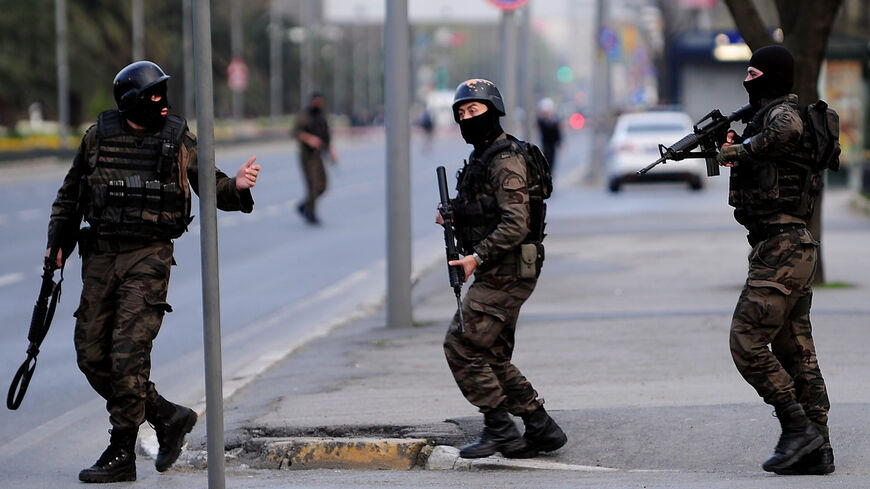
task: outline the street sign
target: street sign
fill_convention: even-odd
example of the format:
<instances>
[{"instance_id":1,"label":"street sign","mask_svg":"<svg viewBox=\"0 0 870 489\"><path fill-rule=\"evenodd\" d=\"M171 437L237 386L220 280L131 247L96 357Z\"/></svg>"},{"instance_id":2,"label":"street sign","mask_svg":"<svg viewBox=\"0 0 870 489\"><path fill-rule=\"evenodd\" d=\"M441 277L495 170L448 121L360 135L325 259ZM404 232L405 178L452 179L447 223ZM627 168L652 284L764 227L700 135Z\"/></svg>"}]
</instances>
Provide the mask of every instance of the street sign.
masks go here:
<instances>
[{"instance_id":1,"label":"street sign","mask_svg":"<svg viewBox=\"0 0 870 489\"><path fill-rule=\"evenodd\" d=\"M506 11L518 9L524 5L529 1L527 0L487 0L492 4L501 9Z\"/></svg>"},{"instance_id":2,"label":"street sign","mask_svg":"<svg viewBox=\"0 0 870 489\"><path fill-rule=\"evenodd\" d=\"M241 57L234 57L227 67L227 83L230 89L234 92L241 92L245 91L248 85L248 70L245 63Z\"/></svg>"}]
</instances>

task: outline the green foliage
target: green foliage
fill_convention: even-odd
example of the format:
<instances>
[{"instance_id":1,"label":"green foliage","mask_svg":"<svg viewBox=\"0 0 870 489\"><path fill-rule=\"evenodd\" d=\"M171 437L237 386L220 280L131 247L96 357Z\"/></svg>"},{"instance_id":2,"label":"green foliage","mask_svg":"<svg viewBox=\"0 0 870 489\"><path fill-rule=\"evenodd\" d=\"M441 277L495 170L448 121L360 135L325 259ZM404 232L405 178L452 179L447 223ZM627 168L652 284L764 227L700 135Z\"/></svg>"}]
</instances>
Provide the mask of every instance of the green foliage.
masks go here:
<instances>
[{"instance_id":1,"label":"green foliage","mask_svg":"<svg viewBox=\"0 0 870 489\"><path fill-rule=\"evenodd\" d=\"M46 121L56 121L58 117L55 0L0 0L0 130L12 131L18 120L27 119L29 105L39 103ZM99 112L114 107L112 80L119 70L132 61L132 0L67 0L67 44L71 125L78 127L92 123ZM341 36L331 41L321 31L314 36L314 72L310 74L315 88L330 95L334 86L345 91L329 102L333 109L348 111L353 107L372 109L383 102L382 78L383 52L367 54L366 49L381 49L381 34L368 25L343 25ZM158 63L171 78L168 85L168 98L174 113L184 114L184 76L186 70L193 70L194 60L184 58L181 0L146 0L145 5L145 58ZM246 118L268 116L270 111L270 42L268 33L270 0L246 0L240 2L242 10L243 56L248 68L249 82L244 104ZM437 54L435 58L420 61L439 67L442 57L449 56L449 89L470 75L497 78L497 34L494 28L453 27L467 38L465 44ZM211 0L212 51L215 113L219 119L232 116L232 94L226 85L226 69L232 58L230 27L233 0ZM283 95L282 113L291 113L300 109L300 46L284 35L282 43ZM556 61L539 40L535 46L535 70L555 74ZM364 100L353 101L354 75L379 79L363 81ZM550 81L539 81L536 90L550 92L557 88L554 78ZM288 17L281 20L282 33L297 24L299 19ZM353 59L361 53L379 65L374 69ZM413 26L430 38L438 26Z\"/></svg>"}]
</instances>

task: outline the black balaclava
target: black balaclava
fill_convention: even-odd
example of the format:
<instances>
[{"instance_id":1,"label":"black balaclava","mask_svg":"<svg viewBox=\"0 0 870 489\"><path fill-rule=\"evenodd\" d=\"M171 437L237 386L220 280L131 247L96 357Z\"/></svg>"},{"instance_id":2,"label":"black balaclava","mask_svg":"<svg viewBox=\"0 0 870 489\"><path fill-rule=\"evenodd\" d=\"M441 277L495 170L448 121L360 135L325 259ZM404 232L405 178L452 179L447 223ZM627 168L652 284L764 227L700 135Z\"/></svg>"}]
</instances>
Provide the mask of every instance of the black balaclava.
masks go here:
<instances>
[{"instance_id":1,"label":"black balaclava","mask_svg":"<svg viewBox=\"0 0 870 489\"><path fill-rule=\"evenodd\" d=\"M780 45L771 45L755 50L748 65L762 71L762 75L754 79L744 82L744 86L749 96L750 103L758 109L761 99L773 99L787 95L792 91L794 76L794 59L790 52L784 47Z\"/></svg>"},{"instance_id":2,"label":"black balaclava","mask_svg":"<svg viewBox=\"0 0 870 489\"><path fill-rule=\"evenodd\" d=\"M162 110L170 107L166 96L167 90L166 82L162 82L150 87L141 94L134 107L125 111L124 116L132 122L142 126L147 130L152 132L156 132L162 129L166 121L166 117L162 115ZM155 102L151 100L151 96L155 94L161 95L160 100Z\"/></svg>"},{"instance_id":3,"label":"black balaclava","mask_svg":"<svg viewBox=\"0 0 870 489\"><path fill-rule=\"evenodd\" d=\"M462 119L459 122L461 134L464 140L469 144L473 145L476 150L480 150L497 137L503 132L499 122L499 115L494 109L490 108L485 112L472 118Z\"/></svg>"},{"instance_id":4,"label":"black balaclava","mask_svg":"<svg viewBox=\"0 0 870 489\"><path fill-rule=\"evenodd\" d=\"M323 99L321 94L317 92L311 93L310 100L308 110L310 114L315 115L320 114L323 109Z\"/></svg>"}]
</instances>

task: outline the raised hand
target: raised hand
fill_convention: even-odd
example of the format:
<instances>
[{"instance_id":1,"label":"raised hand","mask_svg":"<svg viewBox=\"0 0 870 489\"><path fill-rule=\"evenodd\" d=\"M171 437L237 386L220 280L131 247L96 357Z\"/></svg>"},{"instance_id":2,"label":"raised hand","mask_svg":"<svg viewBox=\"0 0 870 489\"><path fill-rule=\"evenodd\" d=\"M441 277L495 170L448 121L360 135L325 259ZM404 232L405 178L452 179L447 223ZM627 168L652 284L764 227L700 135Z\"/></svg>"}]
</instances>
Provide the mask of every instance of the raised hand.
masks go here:
<instances>
[{"instance_id":1,"label":"raised hand","mask_svg":"<svg viewBox=\"0 0 870 489\"><path fill-rule=\"evenodd\" d=\"M256 161L256 156L252 156L246 163L241 166L236 175L235 181L237 190L243 190L252 188L255 186L261 166L253 163Z\"/></svg>"}]
</instances>

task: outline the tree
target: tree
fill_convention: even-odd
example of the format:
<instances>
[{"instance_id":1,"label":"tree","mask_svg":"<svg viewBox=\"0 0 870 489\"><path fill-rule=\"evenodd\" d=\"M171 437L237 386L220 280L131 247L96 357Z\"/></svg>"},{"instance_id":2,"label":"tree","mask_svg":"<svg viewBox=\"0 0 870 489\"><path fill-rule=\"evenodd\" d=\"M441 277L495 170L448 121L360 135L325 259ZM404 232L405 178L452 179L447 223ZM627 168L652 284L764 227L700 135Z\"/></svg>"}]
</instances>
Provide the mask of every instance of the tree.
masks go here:
<instances>
[{"instance_id":1,"label":"tree","mask_svg":"<svg viewBox=\"0 0 870 489\"><path fill-rule=\"evenodd\" d=\"M809 104L819 100L818 80L828 41L834 22L842 4L842 0L774 0L783 35L782 44L793 54L795 61L795 80L794 91L799 97L802 104ZM724 0L742 37L753 52L758 49L776 42L771 36L770 31L761 18L754 2L745 0ZM822 228L821 223L822 195L820 194L817 200L814 212L808 223L808 229L817 241L821 241ZM825 283L822 255L820 251L817 265L815 283Z\"/></svg>"}]
</instances>

